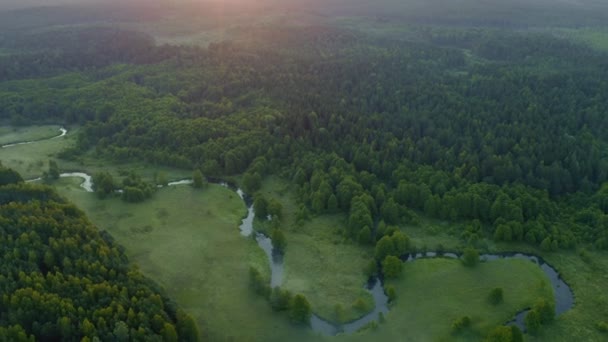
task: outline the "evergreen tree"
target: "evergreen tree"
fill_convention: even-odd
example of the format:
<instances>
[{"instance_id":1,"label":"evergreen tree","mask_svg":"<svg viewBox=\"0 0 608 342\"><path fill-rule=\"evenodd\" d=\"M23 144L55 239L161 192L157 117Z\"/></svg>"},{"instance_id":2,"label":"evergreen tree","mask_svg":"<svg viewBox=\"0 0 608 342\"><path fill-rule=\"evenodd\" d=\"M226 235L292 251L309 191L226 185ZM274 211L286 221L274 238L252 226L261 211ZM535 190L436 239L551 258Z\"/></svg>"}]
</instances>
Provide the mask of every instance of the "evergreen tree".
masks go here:
<instances>
[{"instance_id":1,"label":"evergreen tree","mask_svg":"<svg viewBox=\"0 0 608 342\"><path fill-rule=\"evenodd\" d=\"M311 307L308 301L304 295L298 294L293 297L290 305L289 312L290 319L294 322L308 325L309 324L312 313Z\"/></svg>"}]
</instances>

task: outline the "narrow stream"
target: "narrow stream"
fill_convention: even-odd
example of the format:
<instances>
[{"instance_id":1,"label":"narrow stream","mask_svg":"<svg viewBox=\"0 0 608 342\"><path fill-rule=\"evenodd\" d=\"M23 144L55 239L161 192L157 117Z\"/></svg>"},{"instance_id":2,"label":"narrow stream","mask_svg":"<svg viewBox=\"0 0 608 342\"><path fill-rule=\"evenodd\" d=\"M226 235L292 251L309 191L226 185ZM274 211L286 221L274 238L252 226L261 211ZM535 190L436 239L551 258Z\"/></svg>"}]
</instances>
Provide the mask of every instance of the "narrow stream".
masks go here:
<instances>
[{"instance_id":1,"label":"narrow stream","mask_svg":"<svg viewBox=\"0 0 608 342\"><path fill-rule=\"evenodd\" d=\"M21 145L25 145L34 143L44 141L55 139L65 136L69 132L64 128L62 127L58 130L60 130L60 134L54 137L50 138L43 139L31 141L22 142L18 142L4 145L1 146L1 148L7 148Z\"/></svg>"}]
</instances>

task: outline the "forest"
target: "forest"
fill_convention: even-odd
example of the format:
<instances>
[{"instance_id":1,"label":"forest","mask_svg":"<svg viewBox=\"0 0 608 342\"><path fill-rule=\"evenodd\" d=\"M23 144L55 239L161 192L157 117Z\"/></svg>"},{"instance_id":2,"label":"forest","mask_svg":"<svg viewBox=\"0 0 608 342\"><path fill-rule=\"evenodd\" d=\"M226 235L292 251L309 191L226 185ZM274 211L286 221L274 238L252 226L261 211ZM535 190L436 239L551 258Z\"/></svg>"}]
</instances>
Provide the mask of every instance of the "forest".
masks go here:
<instances>
[{"instance_id":1,"label":"forest","mask_svg":"<svg viewBox=\"0 0 608 342\"><path fill-rule=\"evenodd\" d=\"M130 265L121 246L116 245L109 234L94 227L80 210L60 197L53 189L46 186L25 184L19 175L10 169L2 167L0 171L0 200L2 271L0 278L3 293L0 314L0 339L8 341L34 341L72 340L89 341L95 339L124 341L128 340L187 341L198 341L198 331L191 318L177 307L155 283L146 278L135 268Z\"/></svg>"},{"instance_id":2,"label":"forest","mask_svg":"<svg viewBox=\"0 0 608 342\"><path fill-rule=\"evenodd\" d=\"M424 227L429 222L445 222L444 230L459 247L453 252L482 252L507 251L581 258L597 277L605 276L606 268L589 260L589 252L606 259L608 240L608 52L549 29L526 29L533 23L488 16L485 22L445 15L431 23L422 11L397 19L381 12L362 19L355 13L351 22L332 17L339 7L321 6L316 10L328 13L297 26L278 20L262 24L246 23L229 29L230 38L201 45L159 43L152 34L124 25L80 25L113 14L76 10L60 15L51 12L47 30L35 22L0 32L0 121L12 127L54 124L77 128L74 143L56 154L58 165L79 163L92 158L120 166L134 161L193 174L198 188L206 187L206 179L234 182L250 196L257 216L272 218L256 224L269 231L276 249L289 254L289 231L279 227L289 221L301 229L326 217L340 217L337 234L348 243L372 250L373 257L361 268L389 279L401 277L400 257L422 251L445 251L446 245L415 245L406 227ZM8 339L63 340L111 339L158 340L198 340L197 324L152 280L141 274L108 232L97 229L77 207L48 186L26 183L17 172L5 167L0 170L0 244L2 252L0 335ZM144 181L135 173L126 174L122 182L104 170L93 177L99 202L120 195L128 204L153 200L167 180ZM599 307L588 340L605 338L608 310ZM277 178L288 185L295 202L291 208L266 186ZM483 334L488 341L517 341L522 332L498 328ZM280 302L281 291L265 288L263 274L251 268L254 285L262 295ZM534 336L533 320L546 324L554 319L541 302L525 321ZM565 20L558 5L556 26L580 25L581 12ZM130 21L156 20L157 12L122 13ZM15 10L25 18L37 17L36 11ZM604 11L589 19L598 26ZM351 11L367 11L363 4ZM64 19L77 22L66 27Z\"/></svg>"}]
</instances>

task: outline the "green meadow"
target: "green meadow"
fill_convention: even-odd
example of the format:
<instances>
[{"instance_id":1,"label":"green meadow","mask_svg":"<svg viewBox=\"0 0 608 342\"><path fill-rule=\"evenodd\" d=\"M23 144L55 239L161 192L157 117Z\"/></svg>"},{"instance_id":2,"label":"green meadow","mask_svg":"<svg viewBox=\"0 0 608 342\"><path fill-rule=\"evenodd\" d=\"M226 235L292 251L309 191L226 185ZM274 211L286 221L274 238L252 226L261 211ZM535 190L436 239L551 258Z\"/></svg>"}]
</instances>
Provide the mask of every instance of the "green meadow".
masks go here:
<instances>
[{"instance_id":1,"label":"green meadow","mask_svg":"<svg viewBox=\"0 0 608 342\"><path fill-rule=\"evenodd\" d=\"M0 145L4 145L18 142L29 141L34 141L51 138L60 135L60 126L54 125L46 125L42 126L28 126L22 127L4 126L0 126Z\"/></svg>"},{"instance_id":2,"label":"green meadow","mask_svg":"<svg viewBox=\"0 0 608 342\"><path fill-rule=\"evenodd\" d=\"M344 239L338 232L345 227L345 215L321 215L298 225L295 220L297 205L288 184L274 177L264 182L262 192L268 198L274 198L282 202L284 217L280 225L287 237L287 246L284 258L284 272L283 287L295 293L303 293L311 303L313 312L327 320L344 322L354 320L373 309L373 298L364 288L367 278L364 272L364 267L373 257L373 250ZM268 223L257 221L256 224L262 229L268 230Z\"/></svg>"},{"instance_id":3,"label":"green meadow","mask_svg":"<svg viewBox=\"0 0 608 342\"><path fill-rule=\"evenodd\" d=\"M266 256L253 239L240 236L238 229L239 221L246 213L245 205L233 191L214 184L203 190L196 190L189 186L163 187L153 198L141 204L127 204L117 198L98 200L94 194L87 193L78 188L78 179L61 179L57 185L59 192L80 206L98 228L107 230L125 248L132 263L138 266L143 273L159 283L173 299L197 321L203 338L213 341L277 341L284 340L295 334L303 339L312 334L308 329L292 327L285 315L274 313L267 302L252 291L249 285L249 267L253 265L268 274L269 270Z\"/></svg>"},{"instance_id":4,"label":"green meadow","mask_svg":"<svg viewBox=\"0 0 608 342\"><path fill-rule=\"evenodd\" d=\"M419 260L404 265L403 274L399 279L388 281L385 285L393 285L397 292L397 298L386 318L386 323L381 325L376 334L379 339L402 339L414 341L480 340L495 327L512 319L517 312L532 305L538 298L543 297L552 300L553 292L549 281L538 266L526 260L499 260L481 263L475 267L467 268L458 260L437 258ZM452 334L451 323L464 316L471 317L472 327L459 334ZM487 300L491 290L498 287L503 289L504 301L497 305L493 305Z\"/></svg>"},{"instance_id":5,"label":"green meadow","mask_svg":"<svg viewBox=\"0 0 608 342\"><path fill-rule=\"evenodd\" d=\"M36 142L28 144L6 147L0 149L0 159L5 166L15 169L26 179L36 178L41 176L44 171L48 170L48 160L55 159L57 154L73 144L74 134L69 132L68 135L58 138ZM2 145L12 143L45 139L60 135L59 126L31 126L20 128L14 128L7 126L0 127L0 141Z\"/></svg>"}]
</instances>

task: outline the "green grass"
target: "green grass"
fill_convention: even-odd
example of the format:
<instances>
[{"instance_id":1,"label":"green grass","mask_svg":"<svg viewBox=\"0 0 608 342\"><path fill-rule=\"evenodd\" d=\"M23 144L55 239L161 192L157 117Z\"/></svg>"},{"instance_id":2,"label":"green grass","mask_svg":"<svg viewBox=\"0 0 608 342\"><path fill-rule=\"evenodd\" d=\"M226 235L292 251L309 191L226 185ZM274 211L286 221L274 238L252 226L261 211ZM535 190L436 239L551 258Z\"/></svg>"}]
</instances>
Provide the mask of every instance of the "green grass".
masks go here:
<instances>
[{"instance_id":1,"label":"green grass","mask_svg":"<svg viewBox=\"0 0 608 342\"><path fill-rule=\"evenodd\" d=\"M433 341L444 340L477 340L482 338L493 328L511 319L519 311L530 306L540 297L552 298L553 294L549 281L538 266L526 260L500 260L482 263L473 268L464 267L459 260L439 259L425 259L405 264L401 278L386 282L396 287L397 299L386 318L386 322L373 334L374 339L383 340ZM462 336L452 336L451 325L453 321L466 315L472 319L472 331L466 333ZM495 306L488 302L487 298L492 288L501 287L504 291L504 302Z\"/></svg>"},{"instance_id":2,"label":"green grass","mask_svg":"<svg viewBox=\"0 0 608 342\"><path fill-rule=\"evenodd\" d=\"M60 126L54 125L46 125L42 126L30 126L22 127L0 126L0 145L4 145L13 143L27 141L34 141L58 136L61 132L59 130Z\"/></svg>"},{"instance_id":3,"label":"green grass","mask_svg":"<svg viewBox=\"0 0 608 342\"><path fill-rule=\"evenodd\" d=\"M517 251L541 256L554 267L555 267L574 292L575 298L575 306L556 318L555 322L540 332L537 336L527 335L529 341L570 341L574 340L595 341L606 341L606 335L599 332L595 326L598 321L608 320L608 296L606 292L606 285L608 281L608 253L592 250L587 252L589 263L583 260L577 251L542 252L536 247L521 243L497 243L488 239L480 240L480 245L491 252L510 252ZM458 230L454 225L444 221L432 220L421 217L421 224L414 226L408 226L403 229L411 238L415 245L420 248L425 247L430 251L434 250L439 243L447 250L460 250L466 246L458 237Z\"/></svg>"},{"instance_id":4,"label":"green grass","mask_svg":"<svg viewBox=\"0 0 608 342\"><path fill-rule=\"evenodd\" d=\"M559 251L561 252L544 254L543 257L557 269L573 290L575 297L575 307L559 316L550 329L544 329L538 337L530 338L530 341L606 341L608 337L605 333L600 333L596 326L597 321L608 321L608 295L607 291L608 277L608 253L595 251L587 252L589 257L587 262L574 251Z\"/></svg>"},{"instance_id":5,"label":"green grass","mask_svg":"<svg viewBox=\"0 0 608 342\"><path fill-rule=\"evenodd\" d=\"M37 142L31 144L14 146L0 149L0 159L5 166L12 168L19 172L26 179L41 177L44 171L48 170L48 163L49 159L55 159L57 153L73 144L74 134L69 133L65 137ZM31 126L29 127L20 129L16 132L7 127L3 127L2 132L0 132L0 139L9 142L35 140L59 135L58 126ZM51 127L57 128L52 130Z\"/></svg>"},{"instance_id":6,"label":"green grass","mask_svg":"<svg viewBox=\"0 0 608 342\"><path fill-rule=\"evenodd\" d=\"M363 315L373 308L373 298L364 288L367 278L363 271L364 266L373 258L372 249L347 241L337 231L344 227L345 215L325 215L313 218L299 226L294 219L297 208L293 194L287 184L275 178L270 178L264 182L262 191L268 198L273 197L282 202L284 218L280 227L286 232L287 246L284 258L284 272L283 287L295 293L303 293L310 302L315 313L324 318L333 321L351 321ZM352 306L358 299L362 300L366 309L358 309ZM336 314L336 304L344 310L338 317ZM263 225L257 222L258 227Z\"/></svg>"},{"instance_id":7,"label":"green grass","mask_svg":"<svg viewBox=\"0 0 608 342\"><path fill-rule=\"evenodd\" d=\"M335 321L351 321L363 315L373 308L373 298L364 288L367 278L363 271L364 267L373 257L370 251L350 242L342 242L343 238L335 233L338 227L343 226L343 219L341 215L316 218L305 224L298 230L290 231L287 235L288 246L285 258L285 272L284 287L294 292L306 295L313 307L314 312L323 318ZM352 305L359 299L363 300L365 305L363 309L358 309ZM340 306L345 311L340 315L336 316L336 305Z\"/></svg>"},{"instance_id":8,"label":"green grass","mask_svg":"<svg viewBox=\"0 0 608 342\"><path fill-rule=\"evenodd\" d=\"M204 339L214 341L279 341L289 339L304 340L312 338L312 332L306 328L294 326L288 322L286 315L272 312L266 300L253 293L249 286L248 266L253 265L269 274L266 256L253 239L242 237L238 230L239 221L246 212L244 204L233 191L214 185L202 191L186 186L173 187L161 189L152 199L140 204L127 204L118 199L98 200L94 195L79 190L75 179L61 179L57 185L62 194L79 205L99 228L108 230L120 245L124 246L131 261L135 264L148 276L164 286L169 295L197 321Z\"/></svg>"}]
</instances>

